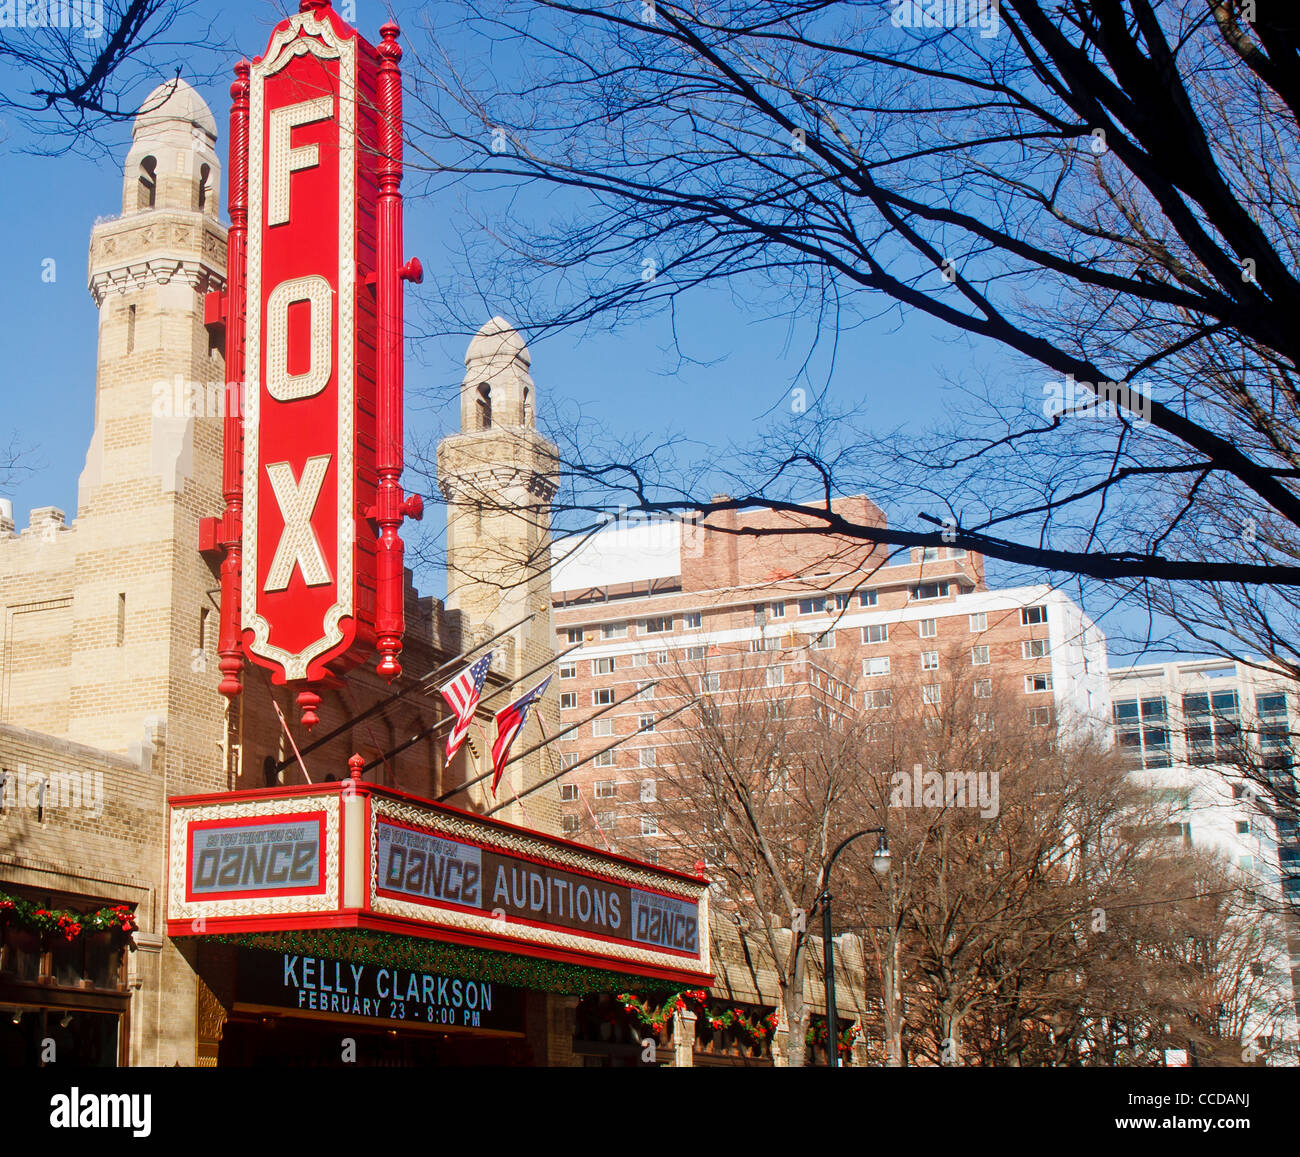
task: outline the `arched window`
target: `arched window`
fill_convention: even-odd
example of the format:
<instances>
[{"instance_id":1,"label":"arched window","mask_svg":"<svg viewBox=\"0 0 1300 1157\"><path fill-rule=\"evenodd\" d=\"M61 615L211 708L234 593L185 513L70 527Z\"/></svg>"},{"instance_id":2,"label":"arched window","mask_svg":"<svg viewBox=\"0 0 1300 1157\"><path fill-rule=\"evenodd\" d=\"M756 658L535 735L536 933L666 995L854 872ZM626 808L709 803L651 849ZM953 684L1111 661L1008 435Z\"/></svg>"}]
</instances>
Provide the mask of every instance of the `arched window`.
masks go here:
<instances>
[{"instance_id":1,"label":"arched window","mask_svg":"<svg viewBox=\"0 0 1300 1157\"><path fill-rule=\"evenodd\" d=\"M211 170L209 165L203 164L200 170L198 193L198 210L205 211L208 192L208 183Z\"/></svg>"},{"instance_id":2,"label":"arched window","mask_svg":"<svg viewBox=\"0 0 1300 1157\"><path fill-rule=\"evenodd\" d=\"M476 403L477 415L477 428L481 430L490 429L492 424L492 412L490 390L490 386L486 383L478 387Z\"/></svg>"},{"instance_id":3,"label":"arched window","mask_svg":"<svg viewBox=\"0 0 1300 1157\"><path fill-rule=\"evenodd\" d=\"M137 209L152 209L155 205L157 178L156 174L157 166L157 159L151 155L143 158L140 164L139 183Z\"/></svg>"}]
</instances>

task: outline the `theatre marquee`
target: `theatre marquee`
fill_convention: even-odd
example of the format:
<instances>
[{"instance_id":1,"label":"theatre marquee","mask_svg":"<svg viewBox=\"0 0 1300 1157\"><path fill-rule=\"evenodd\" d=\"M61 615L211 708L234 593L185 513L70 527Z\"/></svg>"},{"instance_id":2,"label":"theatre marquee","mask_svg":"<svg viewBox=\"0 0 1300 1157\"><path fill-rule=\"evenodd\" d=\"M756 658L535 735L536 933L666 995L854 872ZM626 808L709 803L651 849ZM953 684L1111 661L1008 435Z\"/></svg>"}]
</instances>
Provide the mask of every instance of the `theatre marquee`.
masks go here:
<instances>
[{"instance_id":1,"label":"theatre marquee","mask_svg":"<svg viewBox=\"0 0 1300 1157\"><path fill-rule=\"evenodd\" d=\"M350 779L340 784L274 788L170 800L168 934L174 937L348 928L398 934L548 959L685 984L709 984L707 883L702 878L623 858Z\"/></svg>"}]
</instances>

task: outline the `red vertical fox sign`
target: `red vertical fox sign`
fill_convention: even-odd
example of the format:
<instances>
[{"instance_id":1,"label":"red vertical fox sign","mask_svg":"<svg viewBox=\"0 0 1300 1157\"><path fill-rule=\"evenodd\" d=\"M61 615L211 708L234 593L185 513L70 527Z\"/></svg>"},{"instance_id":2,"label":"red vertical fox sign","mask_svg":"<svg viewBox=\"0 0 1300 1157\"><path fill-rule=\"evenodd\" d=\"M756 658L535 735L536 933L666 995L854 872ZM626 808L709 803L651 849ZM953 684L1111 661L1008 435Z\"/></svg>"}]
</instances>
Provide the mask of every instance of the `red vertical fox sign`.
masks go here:
<instances>
[{"instance_id":1,"label":"red vertical fox sign","mask_svg":"<svg viewBox=\"0 0 1300 1157\"><path fill-rule=\"evenodd\" d=\"M369 45L322 0L303 0L301 12L276 26L265 55L237 68L232 111L231 278L226 304L228 370L243 381L243 412L227 419L222 638L223 693L237 695L243 656L270 670L276 684L298 684L304 724L314 724L318 686L361 662L373 646L380 654L379 671L391 679L399 674L402 624L402 518L419 513L419 501L402 495L401 278L418 279L418 262L401 268L401 113L398 29L386 24L379 48Z\"/></svg>"}]
</instances>

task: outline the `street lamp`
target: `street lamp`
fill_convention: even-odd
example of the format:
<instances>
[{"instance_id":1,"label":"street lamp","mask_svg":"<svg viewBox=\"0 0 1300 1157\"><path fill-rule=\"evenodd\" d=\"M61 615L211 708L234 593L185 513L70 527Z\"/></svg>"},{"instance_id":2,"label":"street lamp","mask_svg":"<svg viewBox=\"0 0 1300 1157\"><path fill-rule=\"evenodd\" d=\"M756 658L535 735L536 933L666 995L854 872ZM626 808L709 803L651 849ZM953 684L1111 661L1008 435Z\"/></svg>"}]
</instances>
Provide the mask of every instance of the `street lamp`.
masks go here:
<instances>
[{"instance_id":1,"label":"street lamp","mask_svg":"<svg viewBox=\"0 0 1300 1157\"><path fill-rule=\"evenodd\" d=\"M872 858L873 871L882 875L890 871L890 855L884 826L860 830L844 839L832 852L823 870L820 903L822 907L825 993L828 1039L828 1064L833 1067L839 1067L838 1046L838 1032L834 970L834 948L832 934L832 898L829 886L831 868L842 851L851 843L862 836L876 833L879 837L878 846Z\"/></svg>"}]
</instances>

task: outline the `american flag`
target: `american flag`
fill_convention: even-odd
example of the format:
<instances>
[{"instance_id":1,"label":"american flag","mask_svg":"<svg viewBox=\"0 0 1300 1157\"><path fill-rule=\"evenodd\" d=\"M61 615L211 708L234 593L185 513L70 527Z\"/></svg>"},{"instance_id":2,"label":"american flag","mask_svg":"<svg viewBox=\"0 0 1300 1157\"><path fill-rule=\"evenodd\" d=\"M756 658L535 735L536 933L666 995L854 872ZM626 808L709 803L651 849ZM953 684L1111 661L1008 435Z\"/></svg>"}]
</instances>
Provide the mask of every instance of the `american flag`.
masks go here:
<instances>
[{"instance_id":1,"label":"american flag","mask_svg":"<svg viewBox=\"0 0 1300 1157\"><path fill-rule=\"evenodd\" d=\"M496 795L498 783L503 773L511 745L526 721L529 708L542 696L551 679L549 675L541 684L496 714L497 737L492 749L494 772L492 791Z\"/></svg>"},{"instance_id":2,"label":"american flag","mask_svg":"<svg viewBox=\"0 0 1300 1157\"><path fill-rule=\"evenodd\" d=\"M446 759L449 764L464 740L474 716L491 662L493 652L489 652L439 690L455 713L456 721L448 738Z\"/></svg>"}]
</instances>

